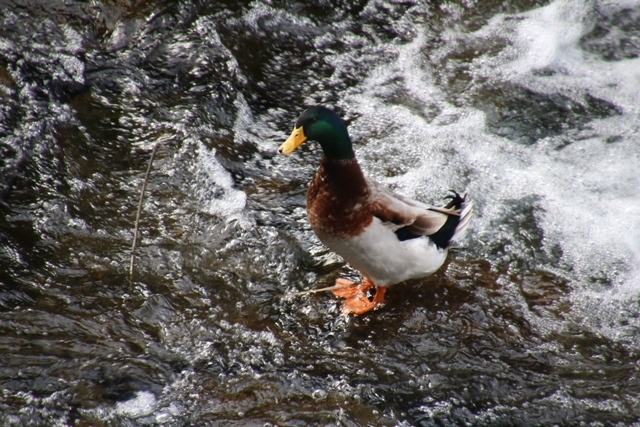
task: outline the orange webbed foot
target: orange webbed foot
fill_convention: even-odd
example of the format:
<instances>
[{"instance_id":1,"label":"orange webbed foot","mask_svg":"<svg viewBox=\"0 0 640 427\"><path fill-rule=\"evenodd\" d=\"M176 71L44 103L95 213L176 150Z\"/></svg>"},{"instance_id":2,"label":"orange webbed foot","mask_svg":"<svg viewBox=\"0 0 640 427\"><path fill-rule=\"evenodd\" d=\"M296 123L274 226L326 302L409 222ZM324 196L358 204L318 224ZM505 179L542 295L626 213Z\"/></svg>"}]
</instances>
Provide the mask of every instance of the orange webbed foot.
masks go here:
<instances>
[{"instance_id":1,"label":"orange webbed foot","mask_svg":"<svg viewBox=\"0 0 640 427\"><path fill-rule=\"evenodd\" d=\"M355 284L353 282L340 278L336 280L336 284L337 288L333 290L334 295L345 299L342 309L342 314L351 314L358 315L363 314L375 308L383 303L386 287L376 287L371 280L365 277L361 283ZM368 292L371 288L375 288L376 292L371 301L368 296Z\"/></svg>"}]
</instances>

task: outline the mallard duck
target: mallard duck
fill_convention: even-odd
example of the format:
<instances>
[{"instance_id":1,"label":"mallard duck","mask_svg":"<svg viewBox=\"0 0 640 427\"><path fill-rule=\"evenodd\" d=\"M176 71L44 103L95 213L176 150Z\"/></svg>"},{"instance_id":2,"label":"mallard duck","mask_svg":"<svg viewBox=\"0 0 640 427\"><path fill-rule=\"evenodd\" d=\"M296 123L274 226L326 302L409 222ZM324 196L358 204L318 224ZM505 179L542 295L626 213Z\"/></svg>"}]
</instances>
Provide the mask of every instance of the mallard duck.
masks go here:
<instances>
[{"instance_id":1,"label":"mallard duck","mask_svg":"<svg viewBox=\"0 0 640 427\"><path fill-rule=\"evenodd\" d=\"M445 261L451 242L460 235L469 224L473 203L455 192L448 196L451 200L443 207L433 207L397 194L376 181L365 177L356 158L346 126L340 117L330 109L320 106L314 106L304 111L298 119L290 136L278 149L281 154L290 154L306 140L318 141L324 153L318 169L309 186L306 199L306 207L310 224L320 241L362 274L363 280L359 283L337 278L334 294L345 299L342 313L363 314L383 303L386 288L404 281L426 277L437 271ZM369 291L375 292L371 298Z\"/></svg>"}]
</instances>

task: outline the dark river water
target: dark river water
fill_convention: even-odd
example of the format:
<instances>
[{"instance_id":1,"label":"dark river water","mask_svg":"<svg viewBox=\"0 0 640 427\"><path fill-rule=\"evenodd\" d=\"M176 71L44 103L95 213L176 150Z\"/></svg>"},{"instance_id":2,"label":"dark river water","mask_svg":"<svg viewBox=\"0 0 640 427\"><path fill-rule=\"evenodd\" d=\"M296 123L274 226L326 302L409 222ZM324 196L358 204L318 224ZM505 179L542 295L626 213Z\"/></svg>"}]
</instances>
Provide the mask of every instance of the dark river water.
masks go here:
<instances>
[{"instance_id":1,"label":"dark river water","mask_svg":"<svg viewBox=\"0 0 640 427\"><path fill-rule=\"evenodd\" d=\"M0 426L334 426L640 426L640 2L631 0L477 1L290 1L0 0ZM320 149L310 142L288 157L275 154L302 110L313 103L334 107L346 120L365 173L402 193L438 205L450 189L469 192L477 207L466 236L437 275L391 287L382 309L360 317L340 316L340 303L328 292L295 297L285 294L332 285L337 277L357 278L357 273L319 243L308 224L304 207L306 187L319 161ZM158 145L144 199L133 278L128 272L137 206L154 145Z\"/></svg>"}]
</instances>

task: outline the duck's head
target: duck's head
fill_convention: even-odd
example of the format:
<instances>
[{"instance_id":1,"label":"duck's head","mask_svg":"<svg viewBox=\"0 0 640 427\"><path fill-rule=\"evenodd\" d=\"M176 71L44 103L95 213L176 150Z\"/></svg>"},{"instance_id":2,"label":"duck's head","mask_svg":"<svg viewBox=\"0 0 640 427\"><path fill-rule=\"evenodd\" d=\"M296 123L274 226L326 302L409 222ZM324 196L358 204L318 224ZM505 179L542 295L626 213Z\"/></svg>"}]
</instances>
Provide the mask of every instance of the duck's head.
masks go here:
<instances>
[{"instance_id":1,"label":"duck's head","mask_svg":"<svg viewBox=\"0 0 640 427\"><path fill-rule=\"evenodd\" d=\"M352 144L345 125L341 118L334 112L327 108L320 106L314 106L304 111L298 119L295 125L291 136L280 146L278 151L283 154L289 154L295 150L298 146L307 140L317 141L321 146L326 157L332 159L353 159L355 156L352 148Z\"/></svg>"}]
</instances>

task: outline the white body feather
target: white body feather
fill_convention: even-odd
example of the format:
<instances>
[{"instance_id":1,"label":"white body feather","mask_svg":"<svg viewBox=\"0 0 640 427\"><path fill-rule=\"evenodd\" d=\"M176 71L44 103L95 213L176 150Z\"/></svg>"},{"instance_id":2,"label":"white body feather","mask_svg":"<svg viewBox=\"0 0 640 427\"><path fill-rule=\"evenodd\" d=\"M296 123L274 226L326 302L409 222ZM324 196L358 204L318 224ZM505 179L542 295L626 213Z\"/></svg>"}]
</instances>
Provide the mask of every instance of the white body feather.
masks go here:
<instances>
[{"instance_id":1,"label":"white body feather","mask_svg":"<svg viewBox=\"0 0 640 427\"><path fill-rule=\"evenodd\" d=\"M438 248L427 236L401 241L393 231L379 219L374 217L372 223L366 228L364 233L354 237L344 238L336 238L325 234L316 229L316 233L321 241L333 251L340 255L353 267L372 280L376 286L387 287L407 280L421 278L431 275L441 267L447 257L447 250Z\"/></svg>"}]
</instances>

